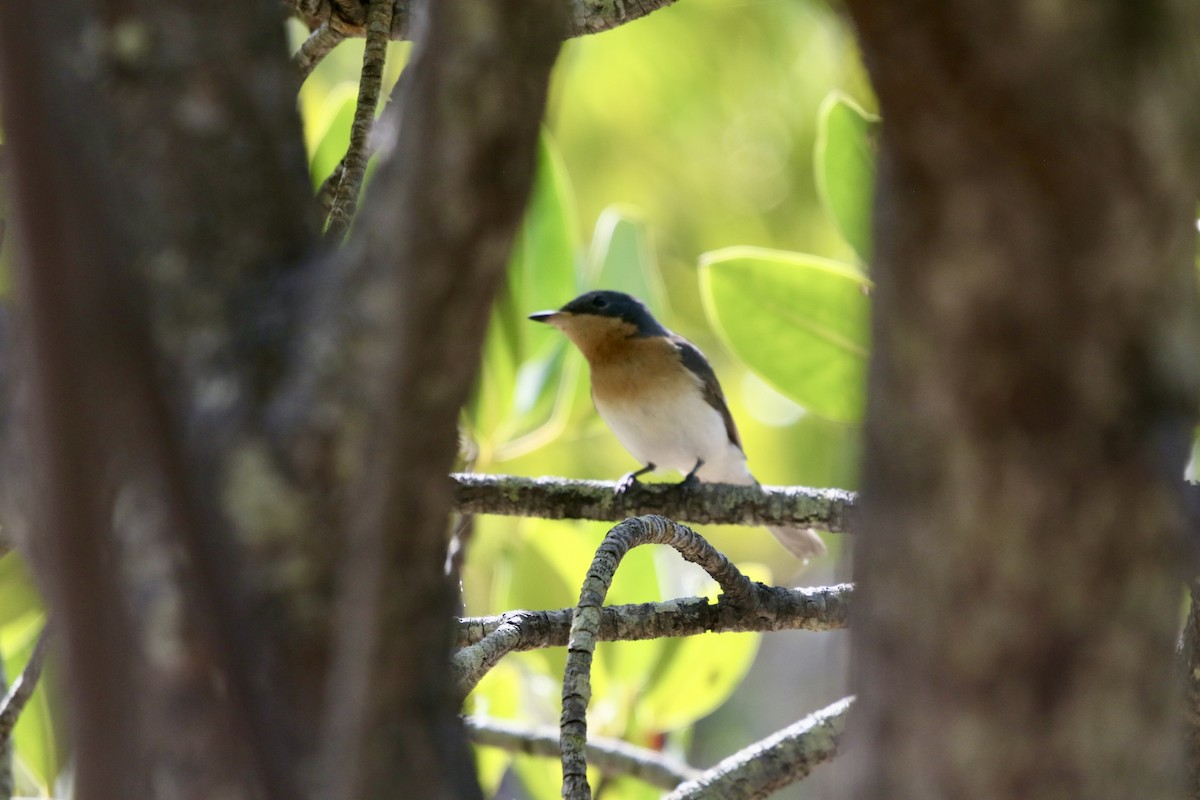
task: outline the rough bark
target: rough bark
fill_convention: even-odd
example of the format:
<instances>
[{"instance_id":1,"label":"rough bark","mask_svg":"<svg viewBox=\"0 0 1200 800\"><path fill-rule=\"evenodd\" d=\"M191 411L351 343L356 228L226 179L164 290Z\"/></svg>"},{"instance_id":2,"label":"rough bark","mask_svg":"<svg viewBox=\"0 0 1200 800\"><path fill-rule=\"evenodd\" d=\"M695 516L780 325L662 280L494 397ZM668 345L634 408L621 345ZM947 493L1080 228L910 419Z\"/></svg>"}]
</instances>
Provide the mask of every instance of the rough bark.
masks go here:
<instances>
[{"instance_id":1,"label":"rough bark","mask_svg":"<svg viewBox=\"0 0 1200 800\"><path fill-rule=\"evenodd\" d=\"M664 800L760 800L808 776L815 767L834 758L838 753L854 698L847 697L737 752L665 796Z\"/></svg>"},{"instance_id":2,"label":"rough bark","mask_svg":"<svg viewBox=\"0 0 1200 800\"><path fill-rule=\"evenodd\" d=\"M625 641L694 635L706 632L731 632L797 630L824 631L845 628L854 589L848 583L825 587L787 589L755 583L754 589L756 596L753 605L739 606L723 595L715 601L697 597L634 605L606 606L601 609L597 641ZM513 611L494 616L459 618L456 642L460 648L476 644L503 625L512 624L518 631L510 652L567 645L573 608L546 611Z\"/></svg>"},{"instance_id":3,"label":"rough bark","mask_svg":"<svg viewBox=\"0 0 1200 800\"><path fill-rule=\"evenodd\" d=\"M66 585L87 595L88 614L128 615L127 641L105 645L122 653L122 670L106 671L81 648L78 637L104 635L104 626L79 630L62 597L50 596L62 615L66 654L80 663L91 681L86 704L111 695L127 725L114 737L111 716L83 716L74 727L85 743L98 735L104 748L125 748L120 765L142 781L134 796L243 797L293 793L294 756L314 749L300 731L313 728L323 679L328 585L328 529L320 513L323 487L301 486L265 433L270 396L281 377L297 319L293 280L317 239L280 14L263 4L105 1L57 4L52 28L14 17L5 22L8 35L38 42L39 60L49 62L53 84L27 79L38 67L9 65L7 76L39 96L6 102L8 128L50 124L56 136L31 139L43 149L22 152L22 164L38 173L17 188L17 204L26 221L28 293L52 281L47 308L22 300L29 323L20 333L38 355L28 376L38 394L47 336L63 336L56 398L76 406L66 414L90 459L88 495L70 498L75 506L95 501L86 547L69 553L101 578L111 569L114 594L87 591L88 583ZM33 451L12 453L6 474L6 532L37 531L27 542L44 540L49 518L29 507L29 455L46 462L53 442L42 437ZM19 440L41 403L30 403L5 357L5 441ZM121 797L81 768L79 791ZM35 556L39 573L53 585L67 564ZM38 314L52 316L59 333L38 325Z\"/></svg>"},{"instance_id":4,"label":"rough bark","mask_svg":"<svg viewBox=\"0 0 1200 800\"><path fill-rule=\"evenodd\" d=\"M862 535L855 540L854 686L860 705L850 731L857 739L853 796L860 798L1152 798L1176 796L1180 788L1180 694L1169 678L1179 605L1179 485L1198 382L1194 248L1196 81L1178 72L1178 55L1194 46L1197 6L1188 2L950 2L913 5L850 1L884 118L876 231L876 316L864 475Z\"/></svg>"},{"instance_id":5,"label":"rough bark","mask_svg":"<svg viewBox=\"0 0 1200 800\"><path fill-rule=\"evenodd\" d=\"M443 575L451 488L446 478L456 451L458 414L475 374L487 319L532 182L536 140L563 21L558 0L437 0L418 6L418 37L390 113L404 115L385 148L407 155L382 164L364 201L357 234L328 294L330 319L356 312L326 327L345 347L329 350L327 341L313 340L310 355L317 379L311 391L327 393L349 360L356 375L374 377L373 384L332 393L329 403L352 403L355 392L366 392L368 413L348 420L367 441L365 473L352 502L339 614L337 658L331 684L326 759L330 796L350 798L380 796L404 787L406 794L430 799L479 796L462 728L454 713L459 700L448 670L456 592Z\"/></svg>"},{"instance_id":6,"label":"rough bark","mask_svg":"<svg viewBox=\"0 0 1200 800\"><path fill-rule=\"evenodd\" d=\"M580 36L609 30L673 4L677 0L560 0L560 8L551 11L560 21L560 36ZM366 0L284 0L285 6L312 30L324 25L346 37L364 37L366 33ZM392 40L406 40L413 37L415 17L414 12L418 4L412 0L395 0L390 33Z\"/></svg>"},{"instance_id":7,"label":"rough bark","mask_svg":"<svg viewBox=\"0 0 1200 800\"><path fill-rule=\"evenodd\" d=\"M584 519L614 521L646 514L659 514L681 522L725 524L810 526L826 532L847 532L854 528L855 494L844 490L801 487L771 487L704 484L693 486L643 482L626 491L617 493L617 484L610 482L465 473L454 474L455 506L461 513L513 515L554 519Z\"/></svg>"},{"instance_id":8,"label":"rough bark","mask_svg":"<svg viewBox=\"0 0 1200 800\"><path fill-rule=\"evenodd\" d=\"M147 310L161 393L171 418L161 436L176 453L174 488L149 487L141 510L117 521L131 593L139 599L139 635L144 653L175 647L191 655L173 660L146 659L146 747L178 790L200 798L223 792L253 796L252 784L234 768L245 749L214 714L222 707L248 712L250 743L271 750L267 792L293 793L298 759L315 751L315 725L325 673L331 553L327 486L302 482L268 434L271 399L286 371L288 348L301 322L295 297L301 269L310 259L318 237L294 97L296 85L277 11L268 5L222 0L215 2L102 0L95 34L101 42L92 68L106 100L104 160L120 178L114 182L114 227L123 238L123 260ZM163 491L173 495L173 514L153 519ZM198 642L195 615L207 620L214 642ZM215 690L209 670L222 670L229 697Z\"/></svg>"}]
</instances>

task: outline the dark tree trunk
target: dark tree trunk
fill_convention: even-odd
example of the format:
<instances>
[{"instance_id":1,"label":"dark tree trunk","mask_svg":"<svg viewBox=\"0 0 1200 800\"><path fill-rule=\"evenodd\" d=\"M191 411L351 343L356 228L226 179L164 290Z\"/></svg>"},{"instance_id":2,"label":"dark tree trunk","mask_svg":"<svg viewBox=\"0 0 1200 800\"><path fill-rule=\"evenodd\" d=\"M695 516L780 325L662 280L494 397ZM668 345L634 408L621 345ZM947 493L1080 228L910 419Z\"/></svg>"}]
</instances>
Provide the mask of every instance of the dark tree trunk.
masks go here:
<instances>
[{"instance_id":1,"label":"dark tree trunk","mask_svg":"<svg viewBox=\"0 0 1200 800\"><path fill-rule=\"evenodd\" d=\"M342 253L322 256L295 108L296 79L287 60L279 7L236 0L63 0L30 20L9 4L0 8L0 65L6 118L24 251L18 291L27 368L18 381L7 375L4 441L30 439L6 464L6 532L22 528L63 633L79 797L297 797L303 792L446 797L478 794L447 670L453 593L442 572L457 414L473 377L488 313L532 182L537 134L554 57L567 25L560 0L442 0L415 4L417 42L401 95L405 120L376 177L365 215ZM329 684L335 574L347 538L341 664Z\"/></svg>"},{"instance_id":2,"label":"dark tree trunk","mask_svg":"<svg viewBox=\"0 0 1200 800\"><path fill-rule=\"evenodd\" d=\"M1185 78L1178 66L1193 44L1197 10L1193 2L1010 2L850 3L884 116L874 270L878 282L864 492L866 530L856 542L857 595L852 631L859 710L853 722L855 798L1165 798L1181 791L1181 696L1171 664L1181 593L1179 482L1197 402L1195 240L1196 152L1195 74Z\"/></svg>"}]
</instances>

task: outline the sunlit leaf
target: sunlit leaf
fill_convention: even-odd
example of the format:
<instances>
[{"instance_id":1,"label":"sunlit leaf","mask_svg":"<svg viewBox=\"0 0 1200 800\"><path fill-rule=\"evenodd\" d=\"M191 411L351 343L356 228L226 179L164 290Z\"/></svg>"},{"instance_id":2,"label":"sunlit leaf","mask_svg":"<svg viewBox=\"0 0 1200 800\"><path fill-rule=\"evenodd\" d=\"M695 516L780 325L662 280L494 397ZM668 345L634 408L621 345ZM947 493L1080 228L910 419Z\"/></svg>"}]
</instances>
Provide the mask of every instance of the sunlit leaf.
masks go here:
<instances>
[{"instance_id":1,"label":"sunlit leaf","mask_svg":"<svg viewBox=\"0 0 1200 800\"><path fill-rule=\"evenodd\" d=\"M700 279L708 318L731 349L769 384L815 414L835 421L857 422L864 410L866 370L869 347L869 281L852 267L813 256L741 246L708 253L701 257Z\"/></svg>"},{"instance_id":2,"label":"sunlit leaf","mask_svg":"<svg viewBox=\"0 0 1200 800\"><path fill-rule=\"evenodd\" d=\"M34 783L38 792L49 797L65 761L65 753L58 735L46 687L54 684L54 667L52 659L45 664L41 678L34 693L27 703L13 732L14 749L24 777ZM34 613L18 621L5 626L0 637L0 645L5 646L5 670L10 679L16 679L28 661L44 623L44 615Z\"/></svg>"},{"instance_id":3,"label":"sunlit leaf","mask_svg":"<svg viewBox=\"0 0 1200 800\"><path fill-rule=\"evenodd\" d=\"M471 419L486 449L505 459L514 455L503 450L511 440L524 437L542 426L551 426L546 435L526 444L538 446L561 432L563 414L558 409L575 391L575 381L563 382L566 343L561 336L528 320L529 313L560 306L574 296L576 290L575 259L579 247L572 190L562 160L548 132L543 132L540 140L537 171L532 195L510 259L506 286L492 311L492 321L484 351L483 378L477 397L488 396L490 401L479 399L471 406ZM506 339L507 362L490 363L499 346L495 339L500 335ZM487 407L490 402L499 402L500 408ZM507 392L509 397L499 398L500 392ZM483 419L485 409L490 419Z\"/></svg>"},{"instance_id":4,"label":"sunlit leaf","mask_svg":"<svg viewBox=\"0 0 1200 800\"><path fill-rule=\"evenodd\" d=\"M642 212L630 206L617 204L607 207L598 218L589 253L585 275L586 289L605 289L625 292L641 299L657 317L666 317L668 309L661 275L650 237L649 227Z\"/></svg>"},{"instance_id":5,"label":"sunlit leaf","mask_svg":"<svg viewBox=\"0 0 1200 800\"><path fill-rule=\"evenodd\" d=\"M316 143L311 155L309 169L314 188L319 188L346 154L357 100L357 85L347 82L337 86L324 98L322 114L324 125L314 122L320 132L314 135Z\"/></svg>"},{"instance_id":6,"label":"sunlit leaf","mask_svg":"<svg viewBox=\"0 0 1200 800\"><path fill-rule=\"evenodd\" d=\"M517 298L523 315L537 311L557 308L572 298L578 289L575 268L579 240L574 195L562 157L550 133L544 130L539 140L537 170L533 192L516 242L509 275L513 298Z\"/></svg>"},{"instance_id":7,"label":"sunlit leaf","mask_svg":"<svg viewBox=\"0 0 1200 800\"><path fill-rule=\"evenodd\" d=\"M24 619L32 612L42 613L44 607L36 588L19 554L13 551L0 558L0 629L17 620Z\"/></svg>"},{"instance_id":8,"label":"sunlit leaf","mask_svg":"<svg viewBox=\"0 0 1200 800\"><path fill-rule=\"evenodd\" d=\"M818 131L815 149L815 169L818 191L822 202L844 236L865 263L870 263L872 251L871 230L871 214L875 177L875 132L880 119L865 112L849 98L839 92L833 92L825 99L819 111Z\"/></svg>"},{"instance_id":9,"label":"sunlit leaf","mask_svg":"<svg viewBox=\"0 0 1200 800\"><path fill-rule=\"evenodd\" d=\"M705 634L672 641L666 666L657 672L651 685L637 705L638 726L648 730L668 731L688 725L707 715L724 703L744 678L755 658L761 634Z\"/></svg>"}]
</instances>

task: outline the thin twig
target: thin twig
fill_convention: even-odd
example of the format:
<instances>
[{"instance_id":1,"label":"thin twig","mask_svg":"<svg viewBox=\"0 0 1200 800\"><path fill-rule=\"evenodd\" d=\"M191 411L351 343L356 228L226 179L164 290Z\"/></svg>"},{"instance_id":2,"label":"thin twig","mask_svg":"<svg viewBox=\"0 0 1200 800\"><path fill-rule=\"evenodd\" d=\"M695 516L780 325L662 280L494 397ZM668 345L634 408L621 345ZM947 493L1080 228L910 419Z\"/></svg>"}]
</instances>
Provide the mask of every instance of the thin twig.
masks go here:
<instances>
[{"instance_id":1,"label":"thin twig","mask_svg":"<svg viewBox=\"0 0 1200 800\"><path fill-rule=\"evenodd\" d=\"M609 776L630 776L657 787L671 789L685 782L700 777L701 771L660 752L640 747L616 739L598 738L588 742L586 748L588 762ZM505 721L491 718L468 717L464 719L469 739L477 744L495 747L508 751L538 756L557 757L561 752L557 731L550 727L535 729L524 728Z\"/></svg>"},{"instance_id":2,"label":"thin twig","mask_svg":"<svg viewBox=\"0 0 1200 800\"><path fill-rule=\"evenodd\" d=\"M450 476L455 483L455 506L463 513L511 515L555 519L582 519L614 521L645 514L660 514L669 518L700 524L781 525L816 528L824 531L845 533L853 529L856 495L843 490L800 487L769 487L703 483L685 486L663 483L641 483L618 495L616 483L555 478L527 478L518 476L456 473Z\"/></svg>"},{"instance_id":3,"label":"thin twig","mask_svg":"<svg viewBox=\"0 0 1200 800\"><path fill-rule=\"evenodd\" d=\"M565 27L564 38L576 37L610 30L641 18L655 11L672 5L677 0L562 0L569 13L569 20ZM312 27L318 24L329 24L350 36L362 37L364 20L360 5L353 0L285 0L285 6ZM394 0L396 6L389 35L392 40L408 40L412 30L412 0Z\"/></svg>"},{"instance_id":4,"label":"thin twig","mask_svg":"<svg viewBox=\"0 0 1200 800\"><path fill-rule=\"evenodd\" d=\"M732 603L753 610L757 596L752 583L722 554L687 527L660 516L650 515L625 520L608 533L598 549L583 585L572 623L568 646L568 656L563 684L560 736L563 772L563 797L569 800L588 800L592 795L587 779L587 762L585 752L587 733L586 711L591 692L590 669L601 620L600 608L621 560L629 550L641 544L656 543L672 546L687 560L704 568L718 583Z\"/></svg>"},{"instance_id":5,"label":"thin twig","mask_svg":"<svg viewBox=\"0 0 1200 800\"><path fill-rule=\"evenodd\" d=\"M304 42L292 58L302 83L307 78L321 61L339 44L347 38L344 34L334 29L327 23L322 23Z\"/></svg>"},{"instance_id":6,"label":"thin twig","mask_svg":"<svg viewBox=\"0 0 1200 800\"><path fill-rule=\"evenodd\" d=\"M349 146L344 161L345 165L330 212L326 236L333 241L340 241L348 229L355 212L369 156L368 147L369 137L380 95L387 52L392 12L392 0L371 0L367 15L367 32L356 108L351 130Z\"/></svg>"},{"instance_id":7,"label":"thin twig","mask_svg":"<svg viewBox=\"0 0 1200 800\"><path fill-rule=\"evenodd\" d=\"M854 697L847 697L754 744L735 753L693 780L679 786L663 800L758 800L807 776L816 765L832 759L837 752Z\"/></svg>"},{"instance_id":8,"label":"thin twig","mask_svg":"<svg viewBox=\"0 0 1200 800\"><path fill-rule=\"evenodd\" d=\"M7 742L26 704L31 697L39 681L48 649L48 645L52 629L48 621L40 633L29 660L18 678L12 683L4 697L0 701L0 740Z\"/></svg>"},{"instance_id":9,"label":"thin twig","mask_svg":"<svg viewBox=\"0 0 1200 800\"><path fill-rule=\"evenodd\" d=\"M344 155L330 174L324 181L316 194L317 200L322 210L327 214L332 210L339 186L345 173L346 159Z\"/></svg>"}]
</instances>

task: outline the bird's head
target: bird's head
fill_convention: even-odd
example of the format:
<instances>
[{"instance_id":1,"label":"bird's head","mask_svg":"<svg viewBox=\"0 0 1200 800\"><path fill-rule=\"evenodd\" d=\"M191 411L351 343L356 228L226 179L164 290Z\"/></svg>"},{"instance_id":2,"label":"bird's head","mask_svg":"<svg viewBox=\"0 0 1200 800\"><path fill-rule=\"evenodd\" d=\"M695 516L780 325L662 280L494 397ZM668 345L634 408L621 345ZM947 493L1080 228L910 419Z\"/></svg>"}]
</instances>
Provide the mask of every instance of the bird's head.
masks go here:
<instances>
[{"instance_id":1,"label":"bird's head","mask_svg":"<svg viewBox=\"0 0 1200 800\"><path fill-rule=\"evenodd\" d=\"M619 292L602 290L585 293L567 303L556 311L544 311L529 315L531 320L547 323L561 330L590 358L630 338L667 335L667 330L657 322L646 306L633 296Z\"/></svg>"}]
</instances>

